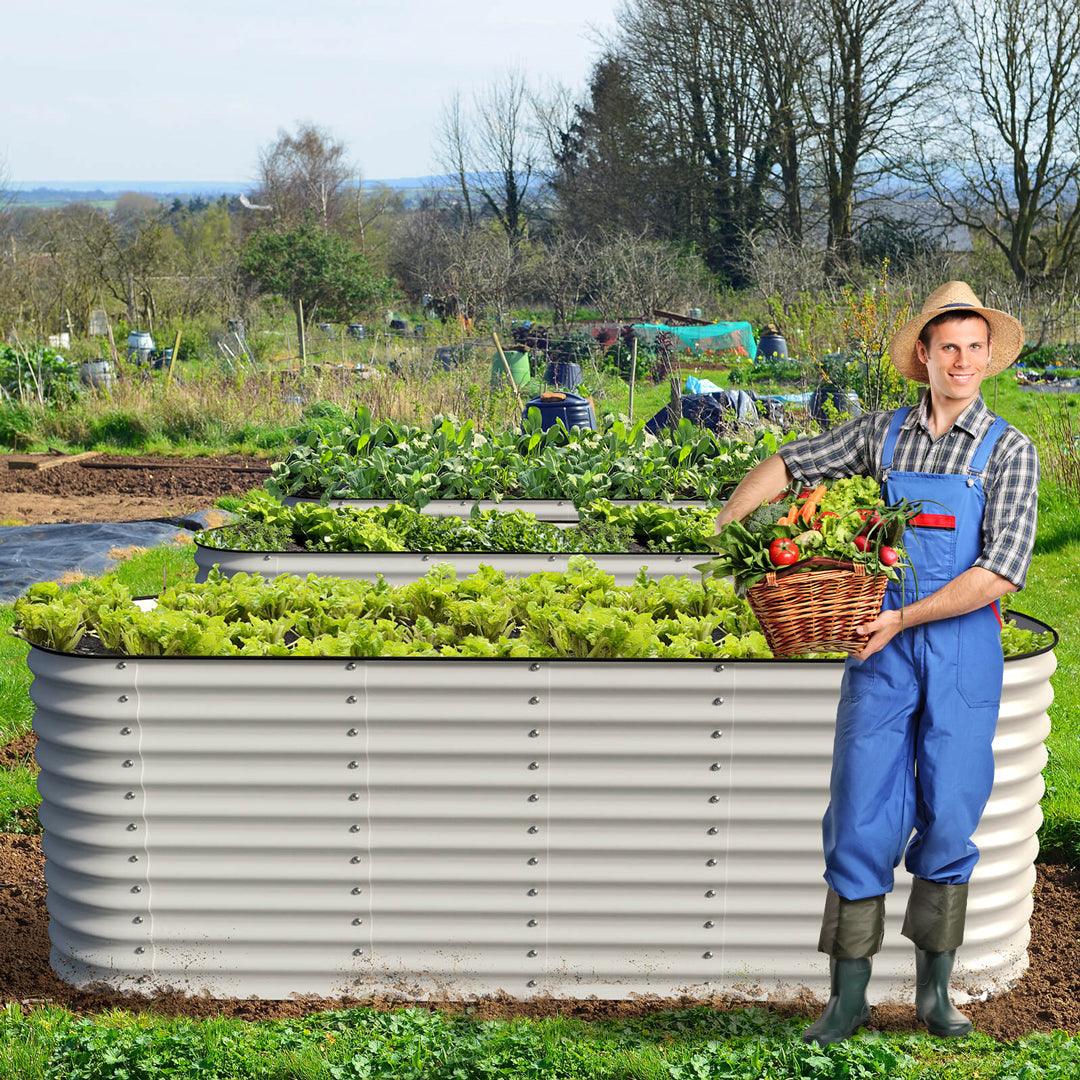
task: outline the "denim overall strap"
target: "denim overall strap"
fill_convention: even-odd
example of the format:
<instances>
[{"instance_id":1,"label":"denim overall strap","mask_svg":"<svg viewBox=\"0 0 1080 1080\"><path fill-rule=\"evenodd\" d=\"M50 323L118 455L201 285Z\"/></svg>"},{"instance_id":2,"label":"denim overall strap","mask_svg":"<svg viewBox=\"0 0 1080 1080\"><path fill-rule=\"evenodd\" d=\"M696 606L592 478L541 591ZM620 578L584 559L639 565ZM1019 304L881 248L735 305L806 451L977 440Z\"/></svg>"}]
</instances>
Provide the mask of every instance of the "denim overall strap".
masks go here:
<instances>
[{"instance_id":1,"label":"denim overall strap","mask_svg":"<svg viewBox=\"0 0 1080 1080\"><path fill-rule=\"evenodd\" d=\"M911 406L896 410L893 414L882 451L881 465L883 478L891 468L900 431L904 422L912 411Z\"/></svg>"},{"instance_id":2,"label":"denim overall strap","mask_svg":"<svg viewBox=\"0 0 1080 1080\"><path fill-rule=\"evenodd\" d=\"M981 476L985 470L996 444L1007 428L1007 423L1002 417L996 417L975 451L968 468L969 475Z\"/></svg>"}]
</instances>

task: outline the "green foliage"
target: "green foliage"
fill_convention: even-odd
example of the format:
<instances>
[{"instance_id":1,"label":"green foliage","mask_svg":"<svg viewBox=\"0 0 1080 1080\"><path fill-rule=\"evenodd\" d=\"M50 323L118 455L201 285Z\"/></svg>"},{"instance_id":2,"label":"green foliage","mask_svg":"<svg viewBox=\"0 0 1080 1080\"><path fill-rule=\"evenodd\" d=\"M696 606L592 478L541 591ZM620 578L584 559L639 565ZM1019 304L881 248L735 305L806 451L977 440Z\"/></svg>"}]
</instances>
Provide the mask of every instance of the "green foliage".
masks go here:
<instances>
[{"instance_id":1,"label":"green foliage","mask_svg":"<svg viewBox=\"0 0 1080 1080\"><path fill-rule=\"evenodd\" d=\"M214 571L205 583L166 588L153 611L143 611L132 605L128 588L110 577L87 583L81 590L64 591L49 583L35 586L15 604L16 630L32 643L68 652L77 645L128 655L385 656L641 658L702 658L770 655L749 608L726 582L670 577L654 582L641 574L632 586L619 587L584 556L573 556L566 573L541 573L514 579L487 567L459 582L451 566L438 566L419 581L395 588L376 582L282 575L272 581L243 573L227 579Z\"/></svg>"},{"instance_id":2,"label":"green foliage","mask_svg":"<svg viewBox=\"0 0 1080 1080\"><path fill-rule=\"evenodd\" d=\"M484 552L585 553L641 551L660 552L701 552L707 550L706 540L712 535L715 512L700 508L678 509L660 503L618 507L606 500L596 500L583 509L580 525L563 529L526 511L475 511L467 518L430 516L400 503L378 508L331 508L307 502L285 507L262 490L233 505L240 513L239 519L229 525L200 533L195 539L205 546L219 550L288 551L290 544L315 551L356 552Z\"/></svg>"},{"instance_id":3,"label":"green foliage","mask_svg":"<svg viewBox=\"0 0 1080 1080\"><path fill-rule=\"evenodd\" d=\"M262 292L279 295L293 304L302 299L307 319L314 319L317 315L329 320L348 320L389 298L393 283L375 272L363 254L355 250L345 238L308 222L295 229L283 231L260 230L250 237L241 253L241 267Z\"/></svg>"},{"instance_id":4,"label":"green foliage","mask_svg":"<svg viewBox=\"0 0 1080 1080\"><path fill-rule=\"evenodd\" d=\"M8 447L15 450L26 449L34 443L34 420L29 410L24 405L0 403L0 447Z\"/></svg>"},{"instance_id":5,"label":"green foliage","mask_svg":"<svg viewBox=\"0 0 1080 1080\"><path fill-rule=\"evenodd\" d=\"M41 800L37 788L35 771L29 766L22 765L9 769L0 769L0 832L37 834L41 831L35 811Z\"/></svg>"},{"instance_id":6,"label":"green foliage","mask_svg":"<svg viewBox=\"0 0 1080 1080\"><path fill-rule=\"evenodd\" d=\"M329 432L321 423L311 427L284 461L276 464L268 488L277 495L314 495L329 498L394 499L418 507L435 498L562 498L580 505L597 498L644 499L698 498L716 501L726 496L749 469L775 451L778 439L771 432L759 432L748 441L723 437L685 421L657 438L645 432L643 421L633 425L611 419L601 431L565 427L561 423L541 432L538 411L531 411L522 433L509 430L483 435L469 422L460 425L440 416L427 429L393 422L377 422L362 408L348 425Z\"/></svg>"},{"instance_id":7,"label":"green foliage","mask_svg":"<svg viewBox=\"0 0 1080 1080\"><path fill-rule=\"evenodd\" d=\"M25 405L32 402L42 405L60 405L70 401L78 395L80 388L78 366L61 354L42 346L31 348L0 343L0 403Z\"/></svg>"}]
</instances>

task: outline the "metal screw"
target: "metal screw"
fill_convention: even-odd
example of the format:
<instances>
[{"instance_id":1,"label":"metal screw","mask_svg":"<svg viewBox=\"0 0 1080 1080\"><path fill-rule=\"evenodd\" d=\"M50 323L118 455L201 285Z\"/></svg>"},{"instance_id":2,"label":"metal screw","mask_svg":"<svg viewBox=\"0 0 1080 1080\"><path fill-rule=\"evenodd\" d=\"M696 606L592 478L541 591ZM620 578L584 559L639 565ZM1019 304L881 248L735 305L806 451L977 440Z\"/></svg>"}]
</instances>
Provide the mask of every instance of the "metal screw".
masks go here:
<instances>
[{"instance_id":1,"label":"metal screw","mask_svg":"<svg viewBox=\"0 0 1080 1080\"><path fill-rule=\"evenodd\" d=\"M706 898L715 898L716 894L715 890L709 888L704 894Z\"/></svg>"},{"instance_id":2,"label":"metal screw","mask_svg":"<svg viewBox=\"0 0 1080 1080\"><path fill-rule=\"evenodd\" d=\"M116 669L120 670L124 670L126 667L126 663L121 661L116 664Z\"/></svg>"},{"instance_id":3,"label":"metal screw","mask_svg":"<svg viewBox=\"0 0 1080 1080\"><path fill-rule=\"evenodd\" d=\"M134 763L132 759L127 759L123 761L122 765L124 768L128 768L133 767Z\"/></svg>"},{"instance_id":4,"label":"metal screw","mask_svg":"<svg viewBox=\"0 0 1080 1080\"><path fill-rule=\"evenodd\" d=\"M134 823L129 823L126 827L127 831L137 831L137 825Z\"/></svg>"},{"instance_id":5,"label":"metal screw","mask_svg":"<svg viewBox=\"0 0 1080 1080\"><path fill-rule=\"evenodd\" d=\"M350 858L350 863L357 864L361 862L363 858L355 855Z\"/></svg>"},{"instance_id":6,"label":"metal screw","mask_svg":"<svg viewBox=\"0 0 1080 1080\"><path fill-rule=\"evenodd\" d=\"M531 663L529 669L530 671L535 672L540 670L540 663Z\"/></svg>"},{"instance_id":7,"label":"metal screw","mask_svg":"<svg viewBox=\"0 0 1080 1080\"><path fill-rule=\"evenodd\" d=\"M349 728L346 733L348 737L354 737L358 735L358 729L354 728Z\"/></svg>"},{"instance_id":8,"label":"metal screw","mask_svg":"<svg viewBox=\"0 0 1080 1080\"><path fill-rule=\"evenodd\" d=\"M133 918L132 922L135 924L142 924L144 920L141 915L138 915Z\"/></svg>"},{"instance_id":9,"label":"metal screw","mask_svg":"<svg viewBox=\"0 0 1080 1080\"><path fill-rule=\"evenodd\" d=\"M527 892L527 896L534 897L538 895L538 890L534 888L530 888Z\"/></svg>"},{"instance_id":10,"label":"metal screw","mask_svg":"<svg viewBox=\"0 0 1080 1080\"><path fill-rule=\"evenodd\" d=\"M359 887L354 887L350 890L352 895L358 895L362 893L362 889Z\"/></svg>"},{"instance_id":11,"label":"metal screw","mask_svg":"<svg viewBox=\"0 0 1080 1080\"><path fill-rule=\"evenodd\" d=\"M709 802L714 804L719 802L720 796L715 794L714 794L709 797Z\"/></svg>"},{"instance_id":12,"label":"metal screw","mask_svg":"<svg viewBox=\"0 0 1080 1080\"><path fill-rule=\"evenodd\" d=\"M429 561L429 555L424 554L426 555L422 555L422 561Z\"/></svg>"},{"instance_id":13,"label":"metal screw","mask_svg":"<svg viewBox=\"0 0 1080 1080\"><path fill-rule=\"evenodd\" d=\"M127 736L131 735L132 731L131 727L125 727L120 730L120 736Z\"/></svg>"},{"instance_id":14,"label":"metal screw","mask_svg":"<svg viewBox=\"0 0 1080 1080\"><path fill-rule=\"evenodd\" d=\"M352 925L357 926L362 925L363 921L362 918L357 917L352 920Z\"/></svg>"},{"instance_id":15,"label":"metal screw","mask_svg":"<svg viewBox=\"0 0 1080 1080\"><path fill-rule=\"evenodd\" d=\"M138 862L138 856L133 854L129 856L128 861L132 863Z\"/></svg>"},{"instance_id":16,"label":"metal screw","mask_svg":"<svg viewBox=\"0 0 1080 1080\"><path fill-rule=\"evenodd\" d=\"M351 661L346 664L346 671L354 671L356 668L356 663Z\"/></svg>"},{"instance_id":17,"label":"metal screw","mask_svg":"<svg viewBox=\"0 0 1080 1080\"><path fill-rule=\"evenodd\" d=\"M531 988L535 987L537 985L536 980L529 979L527 983L527 986Z\"/></svg>"},{"instance_id":18,"label":"metal screw","mask_svg":"<svg viewBox=\"0 0 1080 1080\"><path fill-rule=\"evenodd\" d=\"M529 705L536 705L540 702L540 698L537 696L532 696L529 700Z\"/></svg>"},{"instance_id":19,"label":"metal screw","mask_svg":"<svg viewBox=\"0 0 1080 1080\"><path fill-rule=\"evenodd\" d=\"M142 889L143 888L139 885L132 886L130 891L134 894L141 893Z\"/></svg>"},{"instance_id":20,"label":"metal screw","mask_svg":"<svg viewBox=\"0 0 1080 1080\"><path fill-rule=\"evenodd\" d=\"M353 760L348 763L348 769L358 769L359 765L358 761Z\"/></svg>"},{"instance_id":21,"label":"metal screw","mask_svg":"<svg viewBox=\"0 0 1080 1080\"><path fill-rule=\"evenodd\" d=\"M361 948L357 948L353 950L353 956L360 956L364 954L364 950Z\"/></svg>"},{"instance_id":22,"label":"metal screw","mask_svg":"<svg viewBox=\"0 0 1080 1080\"><path fill-rule=\"evenodd\" d=\"M528 920L527 925L528 927L535 928L538 924L538 920L534 918Z\"/></svg>"},{"instance_id":23,"label":"metal screw","mask_svg":"<svg viewBox=\"0 0 1080 1080\"><path fill-rule=\"evenodd\" d=\"M264 556L264 561L270 561L272 557L268 554Z\"/></svg>"},{"instance_id":24,"label":"metal screw","mask_svg":"<svg viewBox=\"0 0 1080 1080\"><path fill-rule=\"evenodd\" d=\"M529 826L527 830L529 834L535 834L539 831L539 827L535 824Z\"/></svg>"},{"instance_id":25,"label":"metal screw","mask_svg":"<svg viewBox=\"0 0 1080 1080\"><path fill-rule=\"evenodd\" d=\"M528 802L537 802L539 799L539 794L533 793L528 796Z\"/></svg>"},{"instance_id":26,"label":"metal screw","mask_svg":"<svg viewBox=\"0 0 1080 1080\"><path fill-rule=\"evenodd\" d=\"M706 866L711 867L715 867L717 864L717 860L714 858L709 858L706 862Z\"/></svg>"},{"instance_id":27,"label":"metal screw","mask_svg":"<svg viewBox=\"0 0 1080 1080\"><path fill-rule=\"evenodd\" d=\"M712 739L718 739L722 737L722 732L719 730L714 730L711 734Z\"/></svg>"},{"instance_id":28,"label":"metal screw","mask_svg":"<svg viewBox=\"0 0 1080 1080\"><path fill-rule=\"evenodd\" d=\"M129 700L127 694L121 694L117 700L121 703L125 703Z\"/></svg>"},{"instance_id":29,"label":"metal screw","mask_svg":"<svg viewBox=\"0 0 1080 1080\"><path fill-rule=\"evenodd\" d=\"M131 800L135 798L135 794L132 790L125 793L124 798L128 800Z\"/></svg>"},{"instance_id":30,"label":"metal screw","mask_svg":"<svg viewBox=\"0 0 1080 1080\"><path fill-rule=\"evenodd\" d=\"M717 697L713 699L713 706L719 706L724 704L724 697Z\"/></svg>"},{"instance_id":31,"label":"metal screw","mask_svg":"<svg viewBox=\"0 0 1080 1080\"><path fill-rule=\"evenodd\" d=\"M723 664L720 664L715 666L714 670L717 672L723 672L725 668Z\"/></svg>"},{"instance_id":32,"label":"metal screw","mask_svg":"<svg viewBox=\"0 0 1080 1080\"><path fill-rule=\"evenodd\" d=\"M527 953L527 957L532 958L537 958L538 954L537 950L533 949L529 949Z\"/></svg>"},{"instance_id":33,"label":"metal screw","mask_svg":"<svg viewBox=\"0 0 1080 1080\"><path fill-rule=\"evenodd\" d=\"M539 737L540 733L539 729L533 729L528 732L529 737L534 738Z\"/></svg>"},{"instance_id":34,"label":"metal screw","mask_svg":"<svg viewBox=\"0 0 1080 1080\"><path fill-rule=\"evenodd\" d=\"M718 828L714 826L710 826L707 830L707 835L716 835L718 832Z\"/></svg>"},{"instance_id":35,"label":"metal screw","mask_svg":"<svg viewBox=\"0 0 1080 1080\"><path fill-rule=\"evenodd\" d=\"M357 833L361 831L361 827L357 824L350 825L350 833Z\"/></svg>"},{"instance_id":36,"label":"metal screw","mask_svg":"<svg viewBox=\"0 0 1080 1080\"><path fill-rule=\"evenodd\" d=\"M350 801L358 801L360 796L358 792L351 792L348 797Z\"/></svg>"},{"instance_id":37,"label":"metal screw","mask_svg":"<svg viewBox=\"0 0 1080 1080\"><path fill-rule=\"evenodd\" d=\"M357 701L357 697L354 695L349 695L345 701L349 704L355 704Z\"/></svg>"},{"instance_id":38,"label":"metal screw","mask_svg":"<svg viewBox=\"0 0 1080 1080\"><path fill-rule=\"evenodd\" d=\"M536 760L529 763L528 768L530 770L536 770L539 768L539 764Z\"/></svg>"},{"instance_id":39,"label":"metal screw","mask_svg":"<svg viewBox=\"0 0 1080 1080\"><path fill-rule=\"evenodd\" d=\"M710 766L710 771L718 772L721 768L720 762L713 762Z\"/></svg>"},{"instance_id":40,"label":"metal screw","mask_svg":"<svg viewBox=\"0 0 1080 1080\"><path fill-rule=\"evenodd\" d=\"M137 954L142 954L145 952L145 948L142 946L137 946L134 951Z\"/></svg>"},{"instance_id":41,"label":"metal screw","mask_svg":"<svg viewBox=\"0 0 1080 1080\"><path fill-rule=\"evenodd\" d=\"M705 929L709 929L714 928L715 924L713 920L706 920L703 925Z\"/></svg>"},{"instance_id":42,"label":"metal screw","mask_svg":"<svg viewBox=\"0 0 1080 1080\"><path fill-rule=\"evenodd\" d=\"M703 952L703 959L712 959L714 954L710 951Z\"/></svg>"},{"instance_id":43,"label":"metal screw","mask_svg":"<svg viewBox=\"0 0 1080 1080\"><path fill-rule=\"evenodd\" d=\"M539 860L535 857L531 857L527 860L528 864L533 866L538 865Z\"/></svg>"}]
</instances>

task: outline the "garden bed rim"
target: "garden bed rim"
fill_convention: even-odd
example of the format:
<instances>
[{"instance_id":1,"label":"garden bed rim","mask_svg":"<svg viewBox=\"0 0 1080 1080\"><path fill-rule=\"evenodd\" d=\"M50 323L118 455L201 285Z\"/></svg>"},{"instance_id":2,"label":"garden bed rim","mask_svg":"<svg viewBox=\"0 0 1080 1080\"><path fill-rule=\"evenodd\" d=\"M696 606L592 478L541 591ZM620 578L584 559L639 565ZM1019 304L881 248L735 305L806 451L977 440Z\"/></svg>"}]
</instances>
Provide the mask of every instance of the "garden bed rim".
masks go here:
<instances>
[{"instance_id":1,"label":"garden bed rim","mask_svg":"<svg viewBox=\"0 0 1080 1080\"><path fill-rule=\"evenodd\" d=\"M29 642L13 630L8 633L26 642L30 647L44 653L76 660L122 663L129 661L216 661L269 661L295 664L303 661L343 663L388 664L410 663L523 664L542 663L565 664L638 664L711 665L720 669L729 665L769 665L773 664L830 665L844 664L845 660L829 658L748 657L708 658L651 657L629 658L599 657L457 657L417 655L413 656L264 656L242 655L110 655L68 652ZM1005 657L1005 663L1034 659L1053 651L1060 641L1060 636L1054 628L1034 617L1020 612L1009 611L1005 613L1012 621L1018 618L1030 624L1019 628L1053 634L1052 642L1036 651ZM156 601L156 596L132 597L133 601Z\"/></svg>"}]
</instances>

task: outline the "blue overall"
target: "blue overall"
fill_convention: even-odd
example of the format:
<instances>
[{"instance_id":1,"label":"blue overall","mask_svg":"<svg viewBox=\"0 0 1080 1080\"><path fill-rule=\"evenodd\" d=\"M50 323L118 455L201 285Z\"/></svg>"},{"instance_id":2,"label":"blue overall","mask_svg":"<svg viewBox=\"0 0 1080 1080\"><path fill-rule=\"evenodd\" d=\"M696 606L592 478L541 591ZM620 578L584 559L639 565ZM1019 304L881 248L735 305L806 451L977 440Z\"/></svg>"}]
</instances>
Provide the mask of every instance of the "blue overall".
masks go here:
<instances>
[{"instance_id":1,"label":"blue overall","mask_svg":"<svg viewBox=\"0 0 1080 1080\"><path fill-rule=\"evenodd\" d=\"M979 854L972 838L990 793L995 772L991 745L998 717L1003 669L999 611L992 604L964 615L907 628L864 662L847 659L838 710L831 781L831 800L822 822L827 883L846 901L883 895L893 889L893 872L903 856L912 875L939 884L967 883ZM894 413L882 453L882 494L890 505L903 498L922 505L931 527L909 527L903 540L916 574L908 571L904 582L888 584L883 607L892 610L943 587L974 564L982 549L982 523L985 500L982 476L995 444L1007 425L998 417L975 450L966 475L892 471L891 466L900 429L909 409Z\"/></svg>"}]
</instances>

